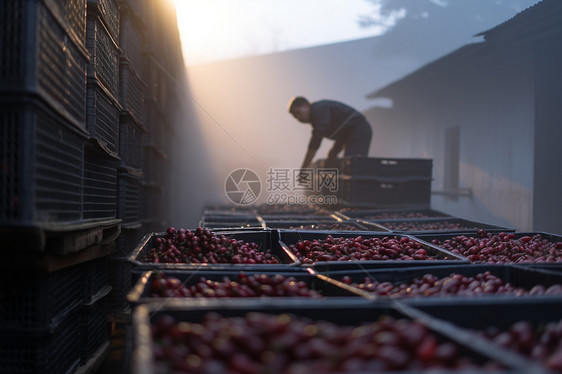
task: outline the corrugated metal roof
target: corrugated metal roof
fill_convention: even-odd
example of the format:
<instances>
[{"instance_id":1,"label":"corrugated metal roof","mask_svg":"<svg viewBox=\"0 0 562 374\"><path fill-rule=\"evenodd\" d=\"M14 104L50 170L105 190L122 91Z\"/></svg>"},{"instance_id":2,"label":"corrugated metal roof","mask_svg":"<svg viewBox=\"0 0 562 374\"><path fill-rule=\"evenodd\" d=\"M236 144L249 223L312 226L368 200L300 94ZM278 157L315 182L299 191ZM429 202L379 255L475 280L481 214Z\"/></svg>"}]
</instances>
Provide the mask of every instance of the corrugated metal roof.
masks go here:
<instances>
[{"instance_id":1,"label":"corrugated metal roof","mask_svg":"<svg viewBox=\"0 0 562 374\"><path fill-rule=\"evenodd\" d=\"M525 9L506 21L490 29L477 34L475 36L484 36L486 41L499 40L506 40L517 39L523 37L532 37L531 33L535 33L539 29L544 29L550 25L559 23L562 16L562 1L558 0L542 0L537 3Z\"/></svg>"}]
</instances>

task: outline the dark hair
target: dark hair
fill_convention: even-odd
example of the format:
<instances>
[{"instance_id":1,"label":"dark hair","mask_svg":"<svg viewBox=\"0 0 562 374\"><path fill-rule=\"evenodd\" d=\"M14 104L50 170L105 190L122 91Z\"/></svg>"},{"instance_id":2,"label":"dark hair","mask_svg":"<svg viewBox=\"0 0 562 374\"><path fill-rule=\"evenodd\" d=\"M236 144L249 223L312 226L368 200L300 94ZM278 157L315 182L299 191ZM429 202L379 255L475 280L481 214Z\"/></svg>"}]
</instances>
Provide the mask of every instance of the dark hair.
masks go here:
<instances>
[{"instance_id":1,"label":"dark hair","mask_svg":"<svg viewBox=\"0 0 562 374\"><path fill-rule=\"evenodd\" d=\"M305 105L310 105L309 101L304 97L300 96L298 96L291 99L288 106L288 111L291 112L293 108L298 107Z\"/></svg>"}]
</instances>

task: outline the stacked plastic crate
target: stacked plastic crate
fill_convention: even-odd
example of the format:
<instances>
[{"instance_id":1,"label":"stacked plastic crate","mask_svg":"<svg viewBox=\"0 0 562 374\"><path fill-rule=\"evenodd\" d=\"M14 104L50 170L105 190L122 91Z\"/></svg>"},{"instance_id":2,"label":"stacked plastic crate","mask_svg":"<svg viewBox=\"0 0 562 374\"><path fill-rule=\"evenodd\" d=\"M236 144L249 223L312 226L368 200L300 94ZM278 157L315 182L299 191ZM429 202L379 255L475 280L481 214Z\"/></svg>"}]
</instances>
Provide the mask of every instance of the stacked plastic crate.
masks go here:
<instances>
[{"instance_id":1,"label":"stacked plastic crate","mask_svg":"<svg viewBox=\"0 0 562 374\"><path fill-rule=\"evenodd\" d=\"M315 171L315 193L336 195L338 206L346 207L387 209L398 208L429 208L431 197L432 165L432 159L386 158L374 158L355 156L340 158L331 163L327 160L319 160L310 165ZM333 174L336 179L325 179Z\"/></svg>"},{"instance_id":2,"label":"stacked plastic crate","mask_svg":"<svg viewBox=\"0 0 562 374\"><path fill-rule=\"evenodd\" d=\"M166 5L162 2L148 2L147 7L147 21L149 29L153 31L146 46L144 62L144 70L148 85L145 96L145 113L147 117L148 132L144 142L144 169L145 173L142 189L142 195L144 204L142 213L145 231L162 231L165 227L166 207L163 202L166 194L166 170L169 170L168 163L168 154L172 115L170 108L170 99L173 76L175 72L168 71L173 56L170 52L170 45L174 41L169 36L172 30L167 24L167 20L172 19L172 15L166 13Z\"/></svg>"},{"instance_id":3,"label":"stacked plastic crate","mask_svg":"<svg viewBox=\"0 0 562 374\"><path fill-rule=\"evenodd\" d=\"M3 286L0 290L0 365L2 371L22 373L60 373L93 366L107 353L109 345L106 322L107 310L102 307L110 288L106 259L115 250L115 240L120 231L120 222L116 217L115 201L116 155L116 124L111 117L117 102L111 95L111 86L102 86L113 81L110 70L95 74L96 66L108 67L111 49L101 51L108 31L88 22L86 0L51 1L31 0L3 1L0 6L0 140L1 188L0 217L0 251Z\"/></svg>"}]
</instances>

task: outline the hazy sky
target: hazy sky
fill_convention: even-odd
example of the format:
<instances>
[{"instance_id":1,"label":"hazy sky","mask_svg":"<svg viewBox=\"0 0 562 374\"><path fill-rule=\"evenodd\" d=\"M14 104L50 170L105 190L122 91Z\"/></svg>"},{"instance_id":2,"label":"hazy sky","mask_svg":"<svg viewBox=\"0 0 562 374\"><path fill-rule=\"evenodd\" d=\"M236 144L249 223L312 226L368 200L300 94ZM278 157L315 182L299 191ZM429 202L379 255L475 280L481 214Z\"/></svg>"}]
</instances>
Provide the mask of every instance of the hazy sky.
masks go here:
<instances>
[{"instance_id":1,"label":"hazy sky","mask_svg":"<svg viewBox=\"0 0 562 374\"><path fill-rule=\"evenodd\" d=\"M408 15L406 9L419 11L416 17L431 17L430 10L449 6L451 2L467 0L407 0L407 4L404 0L175 0L178 17L178 23L182 40L184 56L187 64L197 64L252 55L276 52L380 35ZM513 9L514 14L537 2L532 0L489 0L490 12L500 6L508 6ZM361 21L368 23L369 27L361 27Z\"/></svg>"},{"instance_id":2,"label":"hazy sky","mask_svg":"<svg viewBox=\"0 0 562 374\"><path fill-rule=\"evenodd\" d=\"M268 53L379 35L401 15L397 14L388 18L388 24L365 28L359 27L359 16L371 14L378 7L370 1L364 0L175 0L178 17L178 23L184 47L184 55L188 65L256 54Z\"/></svg>"}]
</instances>

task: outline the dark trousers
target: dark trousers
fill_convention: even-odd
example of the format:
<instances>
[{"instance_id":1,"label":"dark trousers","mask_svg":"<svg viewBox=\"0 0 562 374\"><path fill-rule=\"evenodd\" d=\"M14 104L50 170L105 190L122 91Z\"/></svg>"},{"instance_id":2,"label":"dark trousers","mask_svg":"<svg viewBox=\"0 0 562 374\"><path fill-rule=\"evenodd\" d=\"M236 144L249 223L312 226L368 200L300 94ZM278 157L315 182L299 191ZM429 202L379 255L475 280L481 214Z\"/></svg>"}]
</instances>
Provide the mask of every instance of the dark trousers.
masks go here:
<instances>
[{"instance_id":1,"label":"dark trousers","mask_svg":"<svg viewBox=\"0 0 562 374\"><path fill-rule=\"evenodd\" d=\"M344 156L368 156L371 141L372 137L372 130L369 124L365 122L362 122L354 125L352 131L341 141L343 142Z\"/></svg>"}]
</instances>

